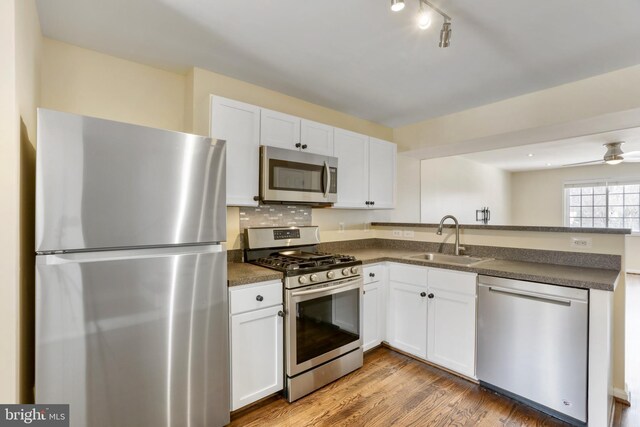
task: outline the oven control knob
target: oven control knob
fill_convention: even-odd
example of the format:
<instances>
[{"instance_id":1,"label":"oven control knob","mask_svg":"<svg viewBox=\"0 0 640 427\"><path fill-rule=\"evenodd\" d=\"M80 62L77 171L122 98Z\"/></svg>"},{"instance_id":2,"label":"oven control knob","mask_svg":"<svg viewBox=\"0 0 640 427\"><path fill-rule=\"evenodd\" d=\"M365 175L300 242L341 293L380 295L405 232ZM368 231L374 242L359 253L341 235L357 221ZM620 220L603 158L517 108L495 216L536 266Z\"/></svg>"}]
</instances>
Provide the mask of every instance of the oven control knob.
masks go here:
<instances>
[{"instance_id":1,"label":"oven control knob","mask_svg":"<svg viewBox=\"0 0 640 427\"><path fill-rule=\"evenodd\" d=\"M334 271L330 271L326 273L328 274L326 275L328 279L333 279L335 277L335 273Z\"/></svg>"},{"instance_id":2,"label":"oven control knob","mask_svg":"<svg viewBox=\"0 0 640 427\"><path fill-rule=\"evenodd\" d=\"M347 276L349 273L349 268L344 268L342 271L342 275L345 276Z\"/></svg>"},{"instance_id":3,"label":"oven control knob","mask_svg":"<svg viewBox=\"0 0 640 427\"><path fill-rule=\"evenodd\" d=\"M312 274L310 277L310 281L313 282L319 281L318 280L318 275L316 274Z\"/></svg>"},{"instance_id":4,"label":"oven control knob","mask_svg":"<svg viewBox=\"0 0 640 427\"><path fill-rule=\"evenodd\" d=\"M300 284L304 284L308 281L307 280L305 276L300 276L298 280L298 281Z\"/></svg>"},{"instance_id":5,"label":"oven control knob","mask_svg":"<svg viewBox=\"0 0 640 427\"><path fill-rule=\"evenodd\" d=\"M358 272L358 268L356 267L351 267L350 271L351 271L352 274L357 274Z\"/></svg>"}]
</instances>

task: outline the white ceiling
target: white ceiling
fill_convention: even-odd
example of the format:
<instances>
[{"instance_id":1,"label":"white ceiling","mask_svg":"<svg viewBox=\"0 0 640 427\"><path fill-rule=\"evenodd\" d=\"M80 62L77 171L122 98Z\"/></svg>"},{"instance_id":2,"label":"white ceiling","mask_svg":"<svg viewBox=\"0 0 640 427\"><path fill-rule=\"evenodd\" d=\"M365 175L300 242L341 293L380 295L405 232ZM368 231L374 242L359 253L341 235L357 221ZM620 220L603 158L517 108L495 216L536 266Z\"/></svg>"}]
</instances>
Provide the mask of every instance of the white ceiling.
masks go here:
<instances>
[{"instance_id":1,"label":"white ceiling","mask_svg":"<svg viewBox=\"0 0 640 427\"><path fill-rule=\"evenodd\" d=\"M636 0L597 1L593 0L532 1L514 0L433 0L453 18L452 46L444 50L438 47L440 19L424 32L417 29L415 21L418 0L407 0L407 7L402 13L391 13L389 0L318 0L37 0L43 34L48 37L129 59L172 70L181 71L197 66L253 83L363 118L391 126L406 124L569 82L640 63L640 24L640 2Z\"/></svg>"},{"instance_id":2,"label":"white ceiling","mask_svg":"<svg viewBox=\"0 0 640 427\"><path fill-rule=\"evenodd\" d=\"M617 131L571 138L558 141L548 142L474 153L462 155L463 158L513 172L518 171L558 168L568 164L593 161L602 159L606 151L604 144L609 142L626 141L621 147L625 153L640 151L640 127ZM640 164L636 163L638 168L640 174ZM635 153L634 159L640 157Z\"/></svg>"}]
</instances>

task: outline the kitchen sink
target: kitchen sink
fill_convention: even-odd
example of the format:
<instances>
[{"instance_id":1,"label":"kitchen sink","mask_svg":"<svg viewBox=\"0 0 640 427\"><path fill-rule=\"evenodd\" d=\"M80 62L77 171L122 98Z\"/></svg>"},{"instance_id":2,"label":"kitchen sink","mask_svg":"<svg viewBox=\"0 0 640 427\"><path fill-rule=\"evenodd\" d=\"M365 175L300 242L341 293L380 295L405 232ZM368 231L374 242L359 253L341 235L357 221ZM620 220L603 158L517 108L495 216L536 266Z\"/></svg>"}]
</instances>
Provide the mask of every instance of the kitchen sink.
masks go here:
<instances>
[{"instance_id":1,"label":"kitchen sink","mask_svg":"<svg viewBox=\"0 0 640 427\"><path fill-rule=\"evenodd\" d=\"M471 267L482 262L490 260L492 258L486 258L474 257L462 255L450 255L438 253L426 253L407 257L411 259L429 261L437 263L450 264L456 265L467 266Z\"/></svg>"}]
</instances>

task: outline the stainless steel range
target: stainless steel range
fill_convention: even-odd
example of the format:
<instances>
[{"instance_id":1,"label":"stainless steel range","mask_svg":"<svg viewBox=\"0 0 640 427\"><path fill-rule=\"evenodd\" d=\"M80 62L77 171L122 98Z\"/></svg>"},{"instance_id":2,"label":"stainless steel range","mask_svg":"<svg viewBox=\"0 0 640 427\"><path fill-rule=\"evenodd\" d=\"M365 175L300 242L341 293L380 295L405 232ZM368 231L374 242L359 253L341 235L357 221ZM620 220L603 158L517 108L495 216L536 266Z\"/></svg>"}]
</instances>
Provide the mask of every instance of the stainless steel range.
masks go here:
<instances>
[{"instance_id":1,"label":"stainless steel range","mask_svg":"<svg viewBox=\"0 0 640 427\"><path fill-rule=\"evenodd\" d=\"M302 227L283 227L251 228L245 230L245 260L258 265L284 272L285 330L285 382L287 399L292 402L329 383L361 367L363 363L360 296L362 292L362 263L351 256L319 253L316 245L320 243L318 226Z\"/></svg>"}]
</instances>

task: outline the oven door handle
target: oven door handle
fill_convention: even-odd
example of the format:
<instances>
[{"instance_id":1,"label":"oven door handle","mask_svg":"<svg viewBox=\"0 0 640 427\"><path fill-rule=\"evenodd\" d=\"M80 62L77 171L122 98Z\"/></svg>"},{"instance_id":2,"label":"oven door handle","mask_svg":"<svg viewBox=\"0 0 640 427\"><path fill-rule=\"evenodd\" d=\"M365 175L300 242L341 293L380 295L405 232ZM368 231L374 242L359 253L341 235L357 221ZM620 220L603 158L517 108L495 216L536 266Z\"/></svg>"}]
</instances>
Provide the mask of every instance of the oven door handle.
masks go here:
<instances>
[{"instance_id":1,"label":"oven door handle","mask_svg":"<svg viewBox=\"0 0 640 427\"><path fill-rule=\"evenodd\" d=\"M360 286L352 286L357 283L359 279L355 280L351 280L345 283L342 283L337 285L320 288L308 290L296 291L292 292L291 295L293 297L303 296L307 295L318 294L332 291L344 288L352 287L356 288Z\"/></svg>"},{"instance_id":2,"label":"oven door handle","mask_svg":"<svg viewBox=\"0 0 640 427\"><path fill-rule=\"evenodd\" d=\"M325 160L324 164L323 171L324 197L327 198L331 185L331 176L329 166L327 162Z\"/></svg>"}]
</instances>

